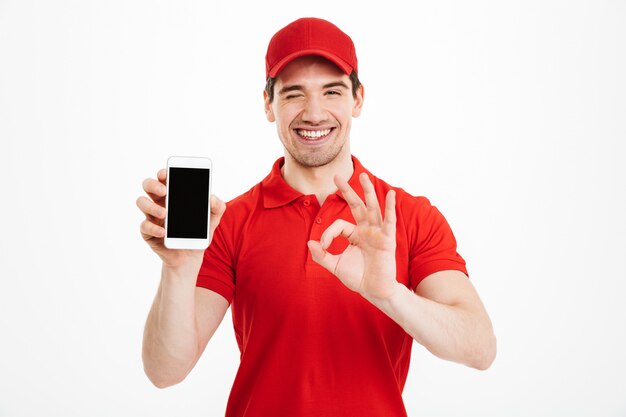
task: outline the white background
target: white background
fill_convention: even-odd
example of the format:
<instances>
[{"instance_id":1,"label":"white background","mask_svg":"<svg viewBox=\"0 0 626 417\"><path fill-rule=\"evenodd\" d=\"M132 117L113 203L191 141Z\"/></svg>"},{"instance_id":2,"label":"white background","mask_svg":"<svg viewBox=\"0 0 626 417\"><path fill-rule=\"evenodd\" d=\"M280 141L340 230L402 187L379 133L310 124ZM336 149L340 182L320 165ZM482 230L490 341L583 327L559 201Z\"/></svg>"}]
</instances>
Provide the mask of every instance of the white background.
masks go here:
<instances>
[{"instance_id":1,"label":"white background","mask_svg":"<svg viewBox=\"0 0 626 417\"><path fill-rule=\"evenodd\" d=\"M317 16L333 21L355 40L366 97L364 111L353 127L351 147L367 168L390 183L430 198L450 222L474 282L491 316L498 336L498 357L489 371L481 372L435 358L416 343L404 396L410 416L626 416L626 196L626 120L626 3L619 1L490 1L394 2L332 1L298 2L154 1L142 0L86 1L0 0L0 416L222 416L239 358L229 313L196 368L182 384L165 390L154 389L143 373L140 355L143 324L159 281L160 262L139 237L140 211L134 206L144 178L154 175L170 155L206 155L214 159L214 193L228 201L260 181L282 151L273 125L266 122L262 109L265 48L273 32L300 16Z\"/></svg>"}]
</instances>

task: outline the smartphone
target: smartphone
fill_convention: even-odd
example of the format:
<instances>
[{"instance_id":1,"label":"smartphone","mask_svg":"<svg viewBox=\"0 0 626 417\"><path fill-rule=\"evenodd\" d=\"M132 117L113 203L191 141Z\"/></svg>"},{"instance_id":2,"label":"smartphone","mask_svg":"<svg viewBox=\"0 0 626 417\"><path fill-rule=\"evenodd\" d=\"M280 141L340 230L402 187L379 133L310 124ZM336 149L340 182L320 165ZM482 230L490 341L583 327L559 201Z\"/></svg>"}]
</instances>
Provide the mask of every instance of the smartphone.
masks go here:
<instances>
[{"instance_id":1,"label":"smartphone","mask_svg":"<svg viewBox=\"0 0 626 417\"><path fill-rule=\"evenodd\" d=\"M211 182L212 161L208 158L200 157L191 157L173 156L167 159L166 212L165 227L166 233L164 244L168 249L206 249L209 244Z\"/></svg>"}]
</instances>

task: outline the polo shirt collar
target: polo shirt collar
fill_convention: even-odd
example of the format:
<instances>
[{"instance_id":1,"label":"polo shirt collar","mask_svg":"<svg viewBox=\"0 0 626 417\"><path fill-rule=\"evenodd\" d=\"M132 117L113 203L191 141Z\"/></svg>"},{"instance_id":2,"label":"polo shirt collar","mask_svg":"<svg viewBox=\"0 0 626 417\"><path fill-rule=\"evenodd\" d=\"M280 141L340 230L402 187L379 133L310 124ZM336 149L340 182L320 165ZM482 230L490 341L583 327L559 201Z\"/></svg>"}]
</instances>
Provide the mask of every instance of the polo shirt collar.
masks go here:
<instances>
[{"instance_id":1,"label":"polo shirt collar","mask_svg":"<svg viewBox=\"0 0 626 417\"><path fill-rule=\"evenodd\" d=\"M284 164L284 157L280 157L273 165L270 174L261 182L263 198L263 203L265 208L277 208L288 204L304 195L287 184L281 173L281 169ZM364 201L364 192L359 180L359 175L364 172L367 173L372 181L374 180L373 176L365 169L357 158L352 156L354 171L348 182L350 186L354 189L358 196ZM335 193L339 198L345 200L339 191Z\"/></svg>"}]
</instances>

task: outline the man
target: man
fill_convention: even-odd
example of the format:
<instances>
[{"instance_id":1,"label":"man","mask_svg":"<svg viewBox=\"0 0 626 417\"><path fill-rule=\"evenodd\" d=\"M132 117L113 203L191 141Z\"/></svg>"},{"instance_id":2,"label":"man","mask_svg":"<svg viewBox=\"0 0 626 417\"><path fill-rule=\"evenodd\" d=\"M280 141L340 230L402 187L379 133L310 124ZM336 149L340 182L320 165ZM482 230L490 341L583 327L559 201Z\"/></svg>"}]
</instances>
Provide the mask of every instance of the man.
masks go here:
<instances>
[{"instance_id":1,"label":"man","mask_svg":"<svg viewBox=\"0 0 626 417\"><path fill-rule=\"evenodd\" d=\"M414 197L372 176L350 152L350 121L361 113L364 89L359 82L357 60L352 40L334 25L321 19L305 18L291 23L273 36L266 55L267 87L264 95L267 120L275 122L285 153L262 182L227 205L212 197L211 242L207 251L169 250L163 246L165 171L143 182L150 199L141 196L136 203L147 216L141 227L142 236L163 261L161 283L146 323L143 351L144 368L151 381L160 388L182 381L195 364L231 304L234 327L242 358L226 409L226 416L406 416L401 396L408 370L413 339L437 356L479 369L487 369L495 358L496 344L490 320L466 274L465 262L456 251L456 242L444 217L423 197Z\"/></svg>"}]
</instances>

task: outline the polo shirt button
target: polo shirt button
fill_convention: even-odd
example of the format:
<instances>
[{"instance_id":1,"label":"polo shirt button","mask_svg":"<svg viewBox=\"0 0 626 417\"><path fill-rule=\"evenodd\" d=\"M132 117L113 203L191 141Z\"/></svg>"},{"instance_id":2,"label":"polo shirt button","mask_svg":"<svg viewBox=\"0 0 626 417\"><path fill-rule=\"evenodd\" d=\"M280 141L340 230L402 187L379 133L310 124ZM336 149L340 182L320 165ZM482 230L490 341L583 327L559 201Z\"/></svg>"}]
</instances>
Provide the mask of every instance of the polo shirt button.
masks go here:
<instances>
[{"instance_id":1,"label":"polo shirt button","mask_svg":"<svg viewBox=\"0 0 626 417\"><path fill-rule=\"evenodd\" d=\"M306 207L310 206L310 201L308 200L304 200L303 203L304 206Z\"/></svg>"},{"instance_id":2,"label":"polo shirt button","mask_svg":"<svg viewBox=\"0 0 626 417\"><path fill-rule=\"evenodd\" d=\"M315 220L315 221L317 224L321 224L322 223L322 219L321 217L317 217Z\"/></svg>"}]
</instances>

